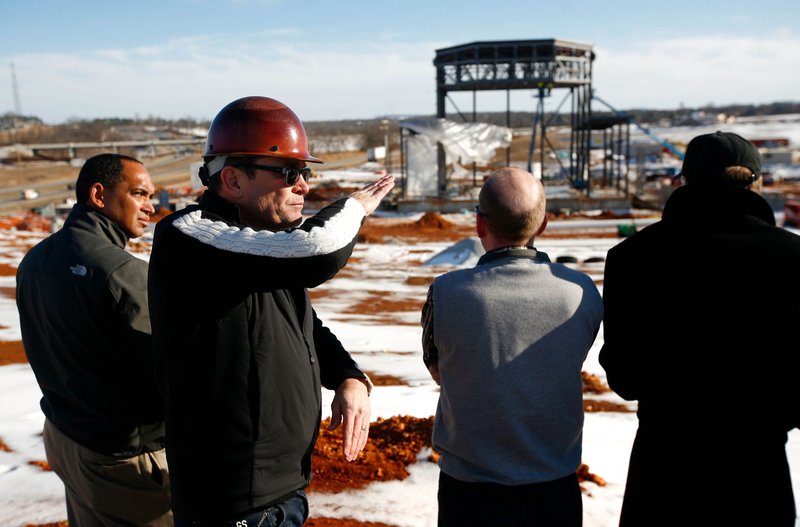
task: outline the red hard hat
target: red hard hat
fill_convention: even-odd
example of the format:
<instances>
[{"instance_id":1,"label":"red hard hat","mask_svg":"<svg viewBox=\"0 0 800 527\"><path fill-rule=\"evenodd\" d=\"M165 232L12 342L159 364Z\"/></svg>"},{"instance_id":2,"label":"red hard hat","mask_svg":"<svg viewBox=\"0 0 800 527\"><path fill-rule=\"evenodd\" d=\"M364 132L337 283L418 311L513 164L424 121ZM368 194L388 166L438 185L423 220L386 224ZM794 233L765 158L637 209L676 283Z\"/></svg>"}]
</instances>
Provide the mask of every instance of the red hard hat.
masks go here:
<instances>
[{"instance_id":1,"label":"red hard hat","mask_svg":"<svg viewBox=\"0 0 800 527\"><path fill-rule=\"evenodd\" d=\"M265 156L294 159L308 162L323 163L321 159L311 156L308 150L308 141L303 125L295 113L283 103L272 98L257 96L249 96L234 101L225 106L215 117L209 128L204 156L235 155Z\"/></svg>"}]
</instances>

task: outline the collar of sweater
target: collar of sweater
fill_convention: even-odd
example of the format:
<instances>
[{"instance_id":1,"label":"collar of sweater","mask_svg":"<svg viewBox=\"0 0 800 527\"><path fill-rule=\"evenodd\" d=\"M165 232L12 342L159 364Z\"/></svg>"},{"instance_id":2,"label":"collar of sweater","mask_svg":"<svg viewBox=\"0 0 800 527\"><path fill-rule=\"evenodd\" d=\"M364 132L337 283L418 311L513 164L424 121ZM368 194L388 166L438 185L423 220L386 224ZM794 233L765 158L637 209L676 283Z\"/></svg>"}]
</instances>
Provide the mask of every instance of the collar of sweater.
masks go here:
<instances>
[{"instance_id":1,"label":"collar of sweater","mask_svg":"<svg viewBox=\"0 0 800 527\"><path fill-rule=\"evenodd\" d=\"M497 248L486 252L478 261L478 265L484 264L493 261L503 258L514 257L530 258L545 262L551 262L547 254L538 250L534 247L510 246L508 247Z\"/></svg>"}]
</instances>

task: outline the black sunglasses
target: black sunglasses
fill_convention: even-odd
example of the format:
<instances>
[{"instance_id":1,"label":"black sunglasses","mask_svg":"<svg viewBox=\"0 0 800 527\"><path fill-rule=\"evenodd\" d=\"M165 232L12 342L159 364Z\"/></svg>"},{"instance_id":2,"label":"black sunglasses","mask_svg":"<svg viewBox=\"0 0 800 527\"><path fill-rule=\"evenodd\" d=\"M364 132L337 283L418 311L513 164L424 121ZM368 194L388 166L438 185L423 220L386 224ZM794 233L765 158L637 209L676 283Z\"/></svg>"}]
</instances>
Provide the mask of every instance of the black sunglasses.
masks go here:
<instances>
[{"instance_id":1,"label":"black sunglasses","mask_svg":"<svg viewBox=\"0 0 800 527\"><path fill-rule=\"evenodd\" d=\"M474 210L477 215L482 215L480 216L488 217L488 215L486 213L482 212L479 205L475 205Z\"/></svg>"},{"instance_id":2,"label":"black sunglasses","mask_svg":"<svg viewBox=\"0 0 800 527\"><path fill-rule=\"evenodd\" d=\"M294 186L302 176L307 182L312 172L311 168L305 167L300 169L294 168L279 167L244 163L242 164L236 164L237 167L257 169L258 170L264 170L282 174L285 182L287 186Z\"/></svg>"}]
</instances>

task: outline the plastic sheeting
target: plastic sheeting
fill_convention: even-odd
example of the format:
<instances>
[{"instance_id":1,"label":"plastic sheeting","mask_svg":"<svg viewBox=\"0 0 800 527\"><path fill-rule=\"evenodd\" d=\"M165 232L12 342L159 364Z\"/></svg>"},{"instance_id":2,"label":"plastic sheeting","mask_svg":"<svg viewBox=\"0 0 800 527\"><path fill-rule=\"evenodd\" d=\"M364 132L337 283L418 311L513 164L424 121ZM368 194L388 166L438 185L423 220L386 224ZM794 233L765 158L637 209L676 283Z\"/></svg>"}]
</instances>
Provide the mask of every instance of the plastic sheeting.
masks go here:
<instances>
[{"instance_id":1,"label":"plastic sheeting","mask_svg":"<svg viewBox=\"0 0 800 527\"><path fill-rule=\"evenodd\" d=\"M438 178L436 145L423 135L412 135L407 138L406 178L405 197L414 198L437 195L437 186Z\"/></svg>"},{"instance_id":2,"label":"plastic sheeting","mask_svg":"<svg viewBox=\"0 0 800 527\"><path fill-rule=\"evenodd\" d=\"M492 158L497 148L504 148L510 146L513 134L511 129L486 123L466 122L455 122L441 118L430 120L422 120L416 119L401 121L400 126L415 132L407 140L407 168L406 197L420 197L437 195L438 170L436 144L441 142L445 152L447 165L452 165L455 174L468 172L463 165L474 163L487 164Z\"/></svg>"}]
</instances>

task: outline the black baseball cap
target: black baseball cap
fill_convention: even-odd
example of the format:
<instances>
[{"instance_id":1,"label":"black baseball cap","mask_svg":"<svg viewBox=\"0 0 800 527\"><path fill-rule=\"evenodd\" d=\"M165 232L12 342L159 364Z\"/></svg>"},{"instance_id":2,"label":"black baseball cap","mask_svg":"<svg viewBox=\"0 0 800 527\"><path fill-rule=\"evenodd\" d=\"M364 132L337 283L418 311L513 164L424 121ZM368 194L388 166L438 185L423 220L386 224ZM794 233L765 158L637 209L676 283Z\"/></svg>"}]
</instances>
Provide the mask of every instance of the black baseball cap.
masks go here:
<instances>
[{"instance_id":1,"label":"black baseball cap","mask_svg":"<svg viewBox=\"0 0 800 527\"><path fill-rule=\"evenodd\" d=\"M685 153L681 175L689 182L720 183L738 184L744 186L750 185L762 176L762 157L757 148L749 141L734 133L717 131L713 133L696 136L688 145ZM735 180L725 177L725 169L734 166L743 166L750 169L753 176L749 179Z\"/></svg>"}]
</instances>

